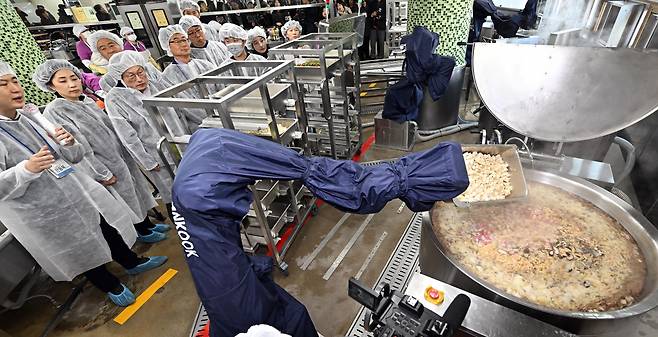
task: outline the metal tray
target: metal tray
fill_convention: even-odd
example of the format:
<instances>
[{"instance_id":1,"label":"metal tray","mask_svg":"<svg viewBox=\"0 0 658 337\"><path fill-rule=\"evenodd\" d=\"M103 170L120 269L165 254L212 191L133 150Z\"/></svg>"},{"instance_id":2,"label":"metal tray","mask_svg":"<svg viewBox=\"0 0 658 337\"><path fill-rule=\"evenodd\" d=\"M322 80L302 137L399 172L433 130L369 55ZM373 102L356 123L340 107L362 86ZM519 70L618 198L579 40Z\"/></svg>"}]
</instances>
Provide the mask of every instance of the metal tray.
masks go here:
<instances>
[{"instance_id":1,"label":"metal tray","mask_svg":"<svg viewBox=\"0 0 658 337\"><path fill-rule=\"evenodd\" d=\"M315 80L319 81L323 79L322 78L321 70L320 66L300 66L304 63L310 61L319 61L318 58L305 58L296 58L295 61L294 71L295 75L298 79ZM335 69L338 63L339 59L337 58L326 58L327 75L332 76L331 74Z\"/></svg>"},{"instance_id":2,"label":"metal tray","mask_svg":"<svg viewBox=\"0 0 658 337\"><path fill-rule=\"evenodd\" d=\"M460 201L456 198L452 199L456 206L461 207L468 207L471 205L476 205L498 203L519 200L527 197L528 191L525 177L516 146L514 145L484 145L475 144L471 145L462 145L462 152L476 152L493 155L500 155L503 160L507 163L511 177L512 193L505 198L499 200L472 202L466 202Z\"/></svg>"},{"instance_id":3,"label":"metal tray","mask_svg":"<svg viewBox=\"0 0 658 337\"><path fill-rule=\"evenodd\" d=\"M233 118L235 130L248 134L268 139L273 139L271 135L266 135L263 133L258 132L258 130L268 128L271 124L270 120L241 119ZM277 123L279 126L279 131L281 139L281 143L285 144L289 144L294 137L294 133L299 130L298 120L289 118L277 118ZM200 127L205 128L221 128L223 127L221 119L218 117L207 117L201 123Z\"/></svg>"},{"instance_id":4,"label":"metal tray","mask_svg":"<svg viewBox=\"0 0 658 337\"><path fill-rule=\"evenodd\" d=\"M229 113L234 114L257 115L264 115L266 114L259 89L255 89L244 96L237 101L229 105L227 109ZM291 84L272 83L268 83L267 86L271 101L275 104L284 99L287 98L285 94ZM243 86L239 84L232 84L210 96L211 98L220 99Z\"/></svg>"}]
</instances>

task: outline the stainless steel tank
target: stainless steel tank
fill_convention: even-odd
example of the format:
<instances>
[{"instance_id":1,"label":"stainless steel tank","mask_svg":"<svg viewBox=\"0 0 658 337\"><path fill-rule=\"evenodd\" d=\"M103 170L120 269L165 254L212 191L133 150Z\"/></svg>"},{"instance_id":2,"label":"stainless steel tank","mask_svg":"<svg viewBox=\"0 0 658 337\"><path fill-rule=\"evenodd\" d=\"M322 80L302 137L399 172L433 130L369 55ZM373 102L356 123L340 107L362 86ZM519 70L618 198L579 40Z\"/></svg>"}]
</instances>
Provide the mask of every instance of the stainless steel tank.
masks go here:
<instances>
[{"instance_id":1,"label":"stainless steel tank","mask_svg":"<svg viewBox=\"0 0 658 337\"><path fill-rule=\"evenodd\" d=\"M435 101L432 98L427 87L424 88L424 97L420 109L417 123L420 130L434 130L457 124L461 95L461 91L464 79L465 69L463 66L456 66L454 69L445 93L442 97Z\"/></svg>"},{"instance_id":2,"label":"stainless steel tank","mask_svg":"<svg viewBox=\"0 0 658 337\"><path fill-rule=\"evenodd\" d=\"M617 329L626 324L632 324L642 314L658 306L658 231L641 213L612 194L597 186L581 179L562 176L551 173L525 169L526 180L550 185L564 190L588 201L605 212L620 223L635 240L646 261L647 271L644 288L637 302L620 310L604 312L573 312L550 309L511 295L487 282L465 268L453 259L434 234L430 213L425 214L422 228L420 254L420 267L422 273L455 286L472 293L571 332L583 335L595 335Z\"/></svg>"}]
</instances>

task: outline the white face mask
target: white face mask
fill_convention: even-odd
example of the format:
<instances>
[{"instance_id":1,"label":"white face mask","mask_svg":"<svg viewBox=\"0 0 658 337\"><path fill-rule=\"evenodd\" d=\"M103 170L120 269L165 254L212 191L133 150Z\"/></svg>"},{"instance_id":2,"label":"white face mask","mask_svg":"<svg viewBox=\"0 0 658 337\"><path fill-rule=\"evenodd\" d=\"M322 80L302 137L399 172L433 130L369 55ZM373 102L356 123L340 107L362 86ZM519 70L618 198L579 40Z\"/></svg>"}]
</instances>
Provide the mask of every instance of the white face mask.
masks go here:
<instances>
[{"instance_id":1,"label":"white face mask","mask_svg":"<svg viewBox=\"0 0 658 337\"><path fill-rule=\"evenodd\" d=\"M137 38L136 34L132 33L134 34L130 34L126 36L126 39L131 42L135 42L137 39Z\"/></svg>"},{"instance_id":2,"label":"white face mask","mask_svg":"<svg viewBox=\"0 0 658 337\"><path fill-rule=\"evenodd\" d=\"M239 43L230 43L226 45L226 46L229 51L233 56L237 56L242 53L242 52L244 48L242 43L238 42Z\"/></svg>"}]
</instances>

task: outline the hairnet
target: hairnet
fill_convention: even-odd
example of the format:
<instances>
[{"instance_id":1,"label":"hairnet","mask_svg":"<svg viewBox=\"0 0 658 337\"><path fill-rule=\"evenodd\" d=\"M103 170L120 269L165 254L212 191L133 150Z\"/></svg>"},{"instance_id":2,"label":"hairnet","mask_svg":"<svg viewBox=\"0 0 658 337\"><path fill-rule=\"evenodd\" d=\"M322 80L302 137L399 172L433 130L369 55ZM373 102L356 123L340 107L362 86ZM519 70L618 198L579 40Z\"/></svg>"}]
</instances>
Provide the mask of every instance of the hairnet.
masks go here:
<instances>
[{"instance_id":1,"label":"hairnet","mask_svg":"<svg viewBox=\"0 0 658 337\"><path fill-rule=\"evenodd\" d=\"M0 62L0 77L3 76L11 74L11 75L16 76L16 74L12 67L8 63L1 61Z\"/></svg>"},{"instance_id":2,"label":"hairnet","mask_svg":"<svg viewBox=\"0 0 658 337\"><path fill-rule=\"evenodd\" d=\"M80 24L75 24L72 29L75 36L79 38L81 33L88 30L89 29L85 26Z\"/></svg>"},{"instance_id":3,"label":"hairnet","mask_svg":"<svg viewBox=\"0 0 658 337\"><path fill-rule=\"evenodd\" d=\"M145 69L146 65L146 61L141 53L133 50L128 50L115 54L110 58L109 63L107 68L108 70L107 74L116 79L120 79L125 71L134 66L140 66Z\"/></svg>"},{"instance_id":4,"label":"hairnet","mask_svg":"<svg viewBox=\"0 0 658 337\"><path fill-rule=\"evenodd\" d=\"M213 29L218 33L222 26L222 24L214 20L213 20L208 23L208 26Z\"/></svg>"},{"instance_id":5,"label":"hairnet","mask_svg":"<svg viewBox=\"0 0 658 337\"><path fill-rule=\"evenodd\" d=\"M179 21L179 24L184 31L187 32L191 27L195 26L199 26L203 27L202 23L198 17L190 15L183 15Z\"/></svg>"},{"instance_id":6,"label":"hairnet","mask_svg":"<svg viewBox=\"0 0 658 337\"><path fill-rule=\"evenodd\" d=\"M128 27L122 27L120 30L120 34L122 37L128 34L133 33L134 33L134 30L132 28Z\"/></svg>"},{"instance_id":7,"label":"hairnet","mask_svg":"<svg viewBox=\"0 0 658 337\"><path fill-rule=\"evenodd\" d=\"M241 27L232 23L224 23L219 31L219 35L222 42L226 38L230 37L239 39L247 41L247 32Z\"/></svg>"},{"instance_id":8,"label":"hairnet","mask_svg":"<svg viewBox=\"0 0 658 337\"><path fill-rule=\"evenodd\" d=\"M7 170L2 172L2 182L0 186L0 220L12 234L48 274L56 281L70 281L78 275L98 266L112 261L111 253L106 242L101 239L103 235L100 225L101 213L108 224L115 229L129 248L134 243L137 235L128 211L113 196L106 188L78 169L85 167L87 160L76 167L76 171L62 179L57 179L52 175L44 173L39 177L32 180L21 178L19 170ZM69 163L78 163L85 158L88 153L77 137L74 144L67 146L59 146L40 130L45 142ZM5 168L16 167L16 163L25 157L25 150L17 146L5 146L0 161L0 167ZM3 127L21 136L33 134L34 130L30 118L20 118L12 123L3 123ZM21 137L21 141L29 148L37 149L44 144L39 137ZM8 272L3 269L3 277Z\"/></svg>"},{"instance_id":9,"label":"hairnet","mask_svg":"<svg viewBox=\"0 0 658 337\"><path fill-rule=\"evenodd\" d=\"M248 31L248 36L247 47L251 49L252 47L253 41L255 37L261 37L265 39L267 39L267 37L266 33L264 29L258 26L256 26Z\"/></svg>"},{"instance_id":10,"label":"hairnet","mask_svg":"<svg viewBox=\"0 0 658 337\"><path fill-rule=\"evenodd\" d=\"M170 50L169 44L170 40L174 34L179 33L183 35L187 38L187 33L180 25L176 24L177 25L172 25L159 29L158 39L162 49L166 51L169 56L172 56Z\"/></svg>"},{"instance_id":11,"label":"hairnet","mask_svg":"<svg viewBox=\"0 0 658 337\"><path fill-rule=\"evenodd\" d=\"M82 79L82 76L80 70L67 61L59 59L51 59L46 61L37 67L32 77L33 80L37 86L37 87L46 92L56 92L47 85L58 70L65 69L70 70L75 73L78 78Z\"/></svg>"},{"instance_id":12,"label":"hairnet","mask_svg":"<svg viewBox=\"0 0 658 337\"><path fill-rule=\"evenodd\" d=\"M295 27L299 30L300 34L302 33L302 28L301 24L297 21L295 20L292 20L288 21L282 26L281 31L283 36L287 39L287 32L290 28Z\"/></svg>"},{"instance_id":13,"label":"hairnet","mask_svg":"<svg viewBox=\"0 0 658 337\"><path fill-rule=\"evenodd\" d=\"M98 41L103 38L108 39L113 41L117 44L122 47L123 45L122 40L117 35L104 30L99 30L90 35L87 39L89 46L93 53L99 53L97 46Z\"/></svg>"},{"instance_id":14,"label":"hairnet","mask_svg":"<svg viewBox=\"0 0 658 337\"><path fill-rule=\"evenodd\" d=\"M180 0L178 4L179 10L182 16L185 9L193 9L197 11L198 12L200 12L200 7L195 1L189 0Z\"/></svg>"}]
</instances>

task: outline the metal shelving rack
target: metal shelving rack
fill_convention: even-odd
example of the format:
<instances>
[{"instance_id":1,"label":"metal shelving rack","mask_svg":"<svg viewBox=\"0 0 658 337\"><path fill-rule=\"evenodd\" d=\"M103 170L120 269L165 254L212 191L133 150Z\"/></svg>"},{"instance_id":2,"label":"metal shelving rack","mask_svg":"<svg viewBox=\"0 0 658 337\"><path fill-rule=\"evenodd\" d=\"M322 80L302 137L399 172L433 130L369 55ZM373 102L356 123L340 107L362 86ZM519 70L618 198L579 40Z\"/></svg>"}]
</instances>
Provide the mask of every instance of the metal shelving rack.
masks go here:
<instances>
[{"instance_id":1,"label":"metal shelving rack","mask_svg":"<svg viewBox=\"0 0 658 337\"><path fill-rule=\"evenodd\" d=\"M361 89L359 93L360 99L360 108L361 116L375 115L383 110L384 103L388 88L400 80L404 78L402 67L404 58L395 58L392 56L387 59L364 61L361 65Z\"/></svg>"},{"instance_id":2,"label":"metal shelving rack","mask_svg":"<svg viewBox=\"0 0 658 337\"><path fill-rule=\"evenodd\" d=\"M162 157L166 163L174 162L173 167L167 167L168 171L174 176L176 166L184 154L190 135L182 122L178 126L166 124L164 116L182 115L179 109L203 109L208 114L199 127L208 128L229 128L275 141L284 146L292 147L302 152L307 152L305 133L306 123L304 104L299 104L300 98L292 61L240 61L227 64L160 92L142 101L162 138L159 146ZM250 187L255 197L250 210L243 220L241 233L244 250L249 253L257 253L260 245L267 246L281 270L287 273L287 265L283 260L287 251L306 218L313 212L316 199L300 182L286 181L260 180ZM202 95L201 99L176 98L179 93L194 88ZM278 250L277 246L281 233L290 228L294 226L287 242ZM170 145L176 145L179 153L172 153ZM244 76L258 72L260 76Z\"/></svg>"},{"instance_id":3,"label":"metal shelving rack","mask_svg":"<svg viewBox=\"0 0 658 337\"><path fill-rule=\"evenodd\" d=\"M270 56L280 60L293 60L295 73L302 103L306 112L308 141L312 154L346 159L351 158L359 149L362 143L361 122L359 111L360 65L357 50L356 33L315 33L303 36L298 39L270 49Z\"/></svg>"},{"instance_id":4,"label":"metal shelving rack","mask_svg":"<svg viewBox=\"0 0 658 337\"><path fill-rule=\"evenodd\" d=\"M387 22L386 26L387 28L387 33L386 38L389 51L386 54L388 55L391 50L394 50L400 47L400 40L403 35L407 34L407 23L408 1L396 0L387 0L387 14L386 18Z\"/></svg>"}]
</instances>

